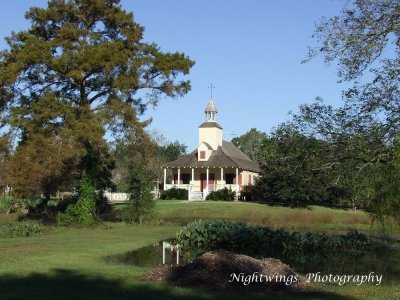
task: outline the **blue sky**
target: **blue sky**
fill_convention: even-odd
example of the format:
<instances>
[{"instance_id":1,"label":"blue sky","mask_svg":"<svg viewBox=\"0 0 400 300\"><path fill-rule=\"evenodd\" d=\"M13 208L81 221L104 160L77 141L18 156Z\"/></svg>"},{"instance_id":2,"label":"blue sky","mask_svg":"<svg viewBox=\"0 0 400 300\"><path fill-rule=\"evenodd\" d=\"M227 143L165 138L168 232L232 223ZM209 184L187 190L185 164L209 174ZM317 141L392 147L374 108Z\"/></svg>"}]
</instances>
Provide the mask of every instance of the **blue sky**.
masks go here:
<instances>
[{"instance_id":1,"label":"blue sky","mask_svg":"<svg viewBox=\"0 0 400 300\"><path fill-rule=\"evenodd\" d=\"M336 69L335 65L326 66L320 57L306 64L301 64L301 60L306 56L307 46L312 46L316 42L311 38L316 22L323 16L328 17L339 13L345 1L333 0L224 0L217 1L207 0L144 0L140 1L125 0L121 3L125 10L133 12L135 20L145 27L144 40L150 42L155 42L164 51L182 51L196 62L188 78L192 83L192 90L184 97L177 99L162 99L155 109L149 108L143 118L153 117L153 123L149 126L150 131L156 130L171 141L177 140L187 145L189 151L198 146L198 127L204 120L204 110L210 97L210 82L214 85L213 97L219 111L218 121L224 129L224 140L231 140L234 134L240 135L253 128L268 132L275 126L288 119L288 112L297 110L300 104L312 102L318 95L330 104L339 105L341 101L341 92L345 87L337 82ZM4 49L6 45L3 38L12 32L28 28L29 24L24 18L24 12L31 6L46 6L47 1L17 0L2 3L0 13L0 49Z\"/></svg>"}]
</instances>

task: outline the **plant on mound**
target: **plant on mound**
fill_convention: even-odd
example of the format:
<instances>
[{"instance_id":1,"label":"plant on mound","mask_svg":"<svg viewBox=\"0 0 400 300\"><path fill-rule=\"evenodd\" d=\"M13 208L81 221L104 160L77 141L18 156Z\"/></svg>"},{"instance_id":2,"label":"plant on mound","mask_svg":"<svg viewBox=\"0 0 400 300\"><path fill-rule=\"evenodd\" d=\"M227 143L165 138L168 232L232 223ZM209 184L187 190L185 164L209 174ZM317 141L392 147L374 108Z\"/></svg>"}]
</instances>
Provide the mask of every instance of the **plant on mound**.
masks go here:
<instances>
[{"instance_id":1,"label":"plant on mound","mask_svg":"<svg viewBox=\"0 0 400 300\"><path fill-rule=\"evenodd\" d=\"M97 222L95 217L97 197L95 189L95 185L93 179L88 175L84 175L81 180L80 185L79 193L79 197L76 203L69 205L64 213L60 213L57 218L57 223L60 225L71 225L75 224L84 225L91 225Z\"/></svg>"},{"instance_id":2,"label":"plant on mound","mask_svg":"<svg viewBox=\"0 0 400 300\"><path fill-rule=\"evenodd\" d=\"M39 235L41 233L39 225L27 223L28 224L16 225L17 226L9 225L1 225L0 228L0 237L27 237L35 235Z\"/></svg>"},{"instance_id":3,"label":"plant on mound","mask_svg":"<svg viewBox=\"0 0 400 300\"><path fill-rule=\"evenodd\" d=\"M235 196L235 192L232 191L232 190L225 187L225 188L220 190L214 191L211 192L207 195L206 200L210 200L229 201L233 201Z\"/></svg>"},{"instance_id":4,"label":"plant on mound","mask_svg":"<svg viewBox=\"0 0 400 300\"><path fill-rule=\"evenodd\" d=\"M255 257L272 257L283 259L288 262L298 262L302 263L310 261L323 260L342 255L347 257L352 256L362 255L376 248L378 245L377 241L357 232L351 232L343 236L336 235L332 236L328 236L323 234L291 232L282 229L274 230L270 228L254 226L242 223L219 220L212 221L198 221L185 226L177 235L177 241L187 259L191 260L208 251L222 249Z\"/></svg>"},{"instance_id":5,"label":"plant on mound","mask_svg":"<svg viewBox=\"0 0 400 300\"><path fill-rule=\"evenodd\" d=\"M188 192L186 189L176 188L175 187L170 189L169 189L162 192L160 196L160 199L166 200L170 200L174 199L179 200L187 200L188 198Z\"/></svg>"}]
</instances>

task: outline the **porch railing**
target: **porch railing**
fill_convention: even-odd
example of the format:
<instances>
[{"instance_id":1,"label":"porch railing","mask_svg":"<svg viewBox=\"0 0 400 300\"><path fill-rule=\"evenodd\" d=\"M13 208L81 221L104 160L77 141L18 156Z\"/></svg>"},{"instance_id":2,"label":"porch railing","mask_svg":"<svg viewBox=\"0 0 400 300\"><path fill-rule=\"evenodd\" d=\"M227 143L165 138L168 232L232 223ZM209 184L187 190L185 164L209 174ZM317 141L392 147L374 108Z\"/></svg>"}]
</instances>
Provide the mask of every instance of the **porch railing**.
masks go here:
<instances>
[{"instance_id":1,"label":"porch railing","mask_svg":"<svg viewBox=\"0 0 400 300\"><path fill-rule=\"evenodd\" d=\"M239 192L240 188L239 189L239 185L235 184L209 184L208 187L208 192L220 190L225 188L230 189L235 192ZM177 188L186 189L188 190L192 188L194 186L190 184L180 184L178 187L178 184L166 184L166 190L173 188ZM202 189L205 190L206 188Z\"/></svg>"},{"instance_id":2,"label":"porch railing","mask_svg":"<svg viewBox=\"0 0 400 300\"><path fill-rule=\"evenodd\" d=\"M231 190L237 194L235 195L238 195L240 191L240 186L236 184L209 184L208 187L203 188L203 191L197 190L194 189L194 185L190 184L181 184L180 183L179 188L188 190L188 200L199 200L203 199L204 200L210 192L220 190L226 188ZM166 184L166 190L173 188L178 188L178 184Z\"/></svg>"},{"instance_id":3,"label":"porch railing","mask_svg":"<svg viewBox=\"0 0 400 300\"><path fill-rule=\"evenodd\" d=\"M173 188L179 188L189 190L189 189L191 185L189 184L180 184L178 187L178 184L166 184L166 188L165 189L167 190Z\"/></svg>"}]
</instances>

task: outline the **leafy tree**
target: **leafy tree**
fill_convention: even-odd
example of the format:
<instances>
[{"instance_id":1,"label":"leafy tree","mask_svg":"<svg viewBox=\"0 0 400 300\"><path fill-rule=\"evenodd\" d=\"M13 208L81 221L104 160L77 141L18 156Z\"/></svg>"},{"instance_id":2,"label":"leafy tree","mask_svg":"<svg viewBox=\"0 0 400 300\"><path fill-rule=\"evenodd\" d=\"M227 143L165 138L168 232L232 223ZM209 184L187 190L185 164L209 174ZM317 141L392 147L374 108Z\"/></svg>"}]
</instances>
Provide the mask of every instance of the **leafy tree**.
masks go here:
<instances>
[{"instance_id":1,"label":"leafy tree","mask_svg":"<svg viewBox=\"0 0 400 300\"><path fill-rule=\"evenodd\" d=\"M131 195L127 205L123 210L121 215L124 220L129 223L136 222L142 224L145 216L151 212L155 205L154 195L152 194L153 186L152 182L148 180L142 179L140 183L141 183Z\"/></svg>"},{"instance_id":2,"label":"leafy tree","mask_svg":"<svg viewBox=\"0 0 400 300\"><path fill-rule=\"evenodd\" d=\"M309 49L308 59L315 57L319 53L323 55L326 62L338 61L338 76L344 80L352 80L361 76L375 61L379 59L388 47L393 46L394 50L398 50L400 46L400 37L398 34L400 27L399 13L400 5L399 1L387 0L351 0L343 9L340 15L329 18L322 18L317 27L313 37L317 39L318 46ZM399 53L395 51L392 58L388 57L381 60L383 67L396 63Z\"/></svg>"},{"instance_id":3,"label":"leafy tree","mask_svg":"<svg viewBox=\"0 0 400 300\"><path fill-rule=\"evenodd\" d=\"M261 176L257 183L258 188L262 190L265 199L272 201L279 201L294 206L316 203L326 205L330 205L332 189L331 189L334 179L332 174L325 172L328 167L326 156L331 150L327 142L311 137L305 136L290 123L280 125L276 130L271 133L269 141L263 145L260 151L259 158L261 162Z\"/></svg>"},{"instance_id":4,"label":"leafy tree","mask_svg":"<svg viewBox=\"0 0 400 300\"><path fill-rule=\"evenodd\" d=\"M122 148L125 152L125 154L131 154L124 157L127 164L128 171L124 179L126 187L126 191L130 194L129 202L122 212L122 218L128 222L137 222L141 225L146 214L150 213L154 206L154 195L151 193L154 187L154 181L155 177L151 163L153 151L153 145L150 139L146 134L140 138L136 137L132 137L128 140L126 142L127 147Z\"/></svg>"},{"instance_id":5,"label":"leafy tree","mask_svg":"<svg viewBox=\"0 0 400 300\"><path fill-rule=\"evenodd\" d=\"M153 137L153 148L152 169L154 173L155 177L159 182L163 182L163 170L161 166L166 163L178 159L186 154L187 146L178 142L180 141L159 143ZM169 175L168 173L167 182L170 181Z\"/></svg>"},{"instance_id":6,"label":"leafy tree","mask_svg":"<svg viewBox=\"0 0 400 300\"><path fill-rule=\"evenodd\" d=\"M400 2L390 0L353 0L343 10L341 15L321 20L316 29L314 36L318 42L318 46L309 50L308 60L319 54L324 56L325 62L338 62L338 75L341 80L354 82L354 86L344 92L345 108L349 111L353 111L353 119L362 124L365 130L379 126L384 129L385 137L390 139L397 135L400 127L399 109L400 99L398 83L400 76L400 38L399 34L400 28ZM372 79L369 83L366 79L365 72ZM367 82L363 84L358 84L355 80Z\"/></svg>"},{"instance_id":7,"label":"leafy tree","mask_svg":"<svg viewBox=\"0 0 400 300\"><path fill-rule=\"evenodd\" d=\"M251 159L258 162L260 158L260 153L262 146L268 139L266 133L259 131L253 127L252 129L246 133L238 137L232 138L232 143Z\"/></svg>"},{"instance_id":8,"label":"leafy tree","mask_svg":"<svg viewBox=\"0 0 400 300\"><path fill-rule=\"evenodd\" d=\"M302 125L306 125L309 131L329 141L336 150L330 158L332 164L343 167L341 180L351 193L352 198L363 198L372 214L382 221L389 215L399 219L400 201L396 194L398 186L396 171L398 161L397 147L400 124L399 106L400 50L400 5L399 1L383 0L353 0L345 7L340 15L320 21L313 36L317 38L318 46L310 49L308 59L320 54L324 56L325 62L338 62L338 75L340 80L352 82L354 86L344 92L344 106L336 110L324 104L305 106L297 120L303 120ZM373 78L369 82L366 78Z\"/></svg>"},{"instance_id":9,"label":"leafy tree","mask_svg":"<svg viewBox=\"0 0 400 300\"><path fill-rule=\"evenodd\" d=\"M140 122L137 117L150 104L156 104L163 95L171 97L182 96L190 90L190 81L178 81L182 75L187 75L194 62L182 53L164 53L153 43L141 42L144 28L133 20L133 14L122 10L118 0L74 0L66 1L50 0L47 8L32 7L25 15L32 25L27 31L14 32L6 39L9 47L0 53L0 102L1 126L7 125L14 131L18 129L19 137L15 155L25 160L16 160L10 165L14 188L29 193L43 192L47 194L57 188L64 179L77 179L85 172L92 174L97 190L109 185L113 164L104 137L107 130L117 138L122 138L127 135L143 135L143 128L148 122ZM29 178L32 171L35 177L25 183L17 178ZM42 159L48 154L51 162Z\"/></svg>"},{"instance_id":10,"label":"leafy tree","mask_svg":"<svg viewBox=\"0 0 400 300\"><path fill-rule=\"evenodd\" d=\"M179 143L179 141L174 141L176 142L170 142L163 145L160 145L156 143L154 144L155 148L155 155L161 159L165 162L176 160L185 155L186 153L187 146L184 144Z\"/></svg>"},{"instance_id":11,"label":"leafy tree","mask_svg":"<svg viewBox=\"0 0 400 300\"><path fill-rule=\"evenodd\" d=\"M143 168L144 159L143 161L144 154L147 158L147 169L152 175L153 180L162 180L163 172L160 166L169 161L177 159L184 155L186 152L186 145L182 144L177 141L171 142L166 141L164 137L151 135L146 137L146 156L144 153L140 154L144 148L144 145L139 145L135 142L132 144L126 140L116 142L114 148L113 155L115 158L116 166L113 172L113 182L115 183L117 191L124 192L130 190L130 179L131 173L136 173Z\"/></svg>"},{"instance_id":12,"label":"leafy tree","mask_svg":"<svg viewBox=\"0 0 400 300\"><path fill-rule=\"evenodd\" d=\"M294 131L308 141L314 140L318 143L306 144L297 141L294 147L288 145L291 154L295 151L303 154L299 156L304 158L303 167L308 164L307 174L314 173L320 173L319 178L325 178L318 183L324 183L318 187L323 191L325 204L333 203L334 199L346 198L352 201L354 206L356 202L365 205L367 199L371 194L370 187L376 178L373 173L377 164L390 164L393 157L393 148L387 143L381 127L363 118L355 118L353 113L347 107L335 109L318 101L309 105L301 105L299 113L294 115L289 124ZM297 166L294 162L288 162L288 166ZM294 183L291 188L297 188ZM313 183L317 182L314 178Z\"/></svg>"}]
</instances>

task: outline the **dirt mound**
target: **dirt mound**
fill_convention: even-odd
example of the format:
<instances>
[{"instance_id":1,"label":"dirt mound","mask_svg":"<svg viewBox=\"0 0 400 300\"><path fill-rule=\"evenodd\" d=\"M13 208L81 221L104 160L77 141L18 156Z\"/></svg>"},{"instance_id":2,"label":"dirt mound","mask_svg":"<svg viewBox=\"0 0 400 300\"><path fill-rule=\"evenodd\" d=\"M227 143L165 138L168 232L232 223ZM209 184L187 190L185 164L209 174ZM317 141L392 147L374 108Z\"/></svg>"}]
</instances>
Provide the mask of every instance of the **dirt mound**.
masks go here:
<instances>
[{"instance_id":1,"label":"dirt mound","mask_svg":"<svg viewBox=\"0 0 400 300\"><path fill-rule=\"evenodd\" d=\"M295 272L287 265L283 263L278 259L270 258L260 260L245 255L241 255L223 250L218 250L205 253L192 262L183 266L171 267L164 266L156 268L145 275L145 280L158 281L164 281L175 285L190 286L203 286L219 289L227 289L231 288L238 289L274 289L303 290L309 287L309 285L304 278Z\"/></svg>"}]
</instances>

